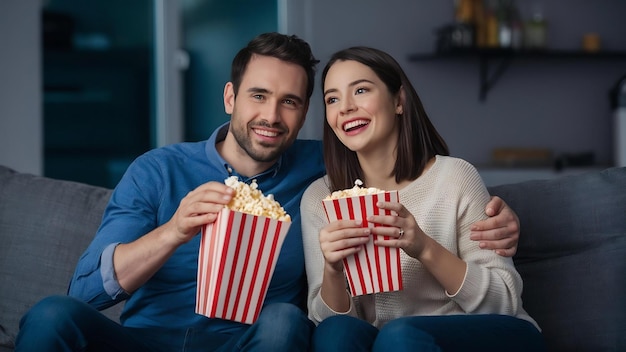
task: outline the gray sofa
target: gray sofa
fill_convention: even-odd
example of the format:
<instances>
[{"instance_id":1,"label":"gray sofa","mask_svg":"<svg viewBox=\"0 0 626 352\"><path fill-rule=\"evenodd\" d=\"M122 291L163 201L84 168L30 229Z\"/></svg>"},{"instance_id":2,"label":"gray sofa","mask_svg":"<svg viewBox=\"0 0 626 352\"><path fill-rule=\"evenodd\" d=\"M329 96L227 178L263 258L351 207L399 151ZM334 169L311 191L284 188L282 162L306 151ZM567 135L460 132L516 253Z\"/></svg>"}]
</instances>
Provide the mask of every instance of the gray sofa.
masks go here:
<instances>
[{"instance_id":1,"label":"gray sofa","mask_svg":"<svg viewBox=\"0 0 626 352\"><path fill-rule=\"evenodd\" d=\"M626 351L626 168L611 168L601 171L549 180L534 181L491 187L490 192L504 198L518 213L521 223L521 237L518 252L514 260L524 280L523 305L542 327L550 351ZM65 293L76 262L96 231L111 190L68 181L57 180L25 174L0 166L0 351L11 351L20 318L36 301L48 295ZM104 313L117 320L121 306L114 306Z\"/></svg>"}]
</instances>

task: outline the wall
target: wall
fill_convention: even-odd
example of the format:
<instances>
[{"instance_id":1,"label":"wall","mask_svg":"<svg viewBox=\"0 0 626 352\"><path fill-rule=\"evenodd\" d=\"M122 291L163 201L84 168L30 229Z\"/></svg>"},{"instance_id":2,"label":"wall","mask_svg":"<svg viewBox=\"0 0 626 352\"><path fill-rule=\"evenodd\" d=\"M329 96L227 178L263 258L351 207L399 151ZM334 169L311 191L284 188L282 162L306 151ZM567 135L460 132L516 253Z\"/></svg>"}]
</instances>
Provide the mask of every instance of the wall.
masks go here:
<instances>
[{"instance_id":1,"label":"wall","mask_svg":"<svg viewBox=\"0 0 626 352\"><path fill-rule=\"evenodd\" d=\"M363 0L357 8L350 0L301 0L297 5L290 3L287 30L301 36L310 42L318 58L322 60L319 71L333 52L351 45L369 45L385 50L394 56L406 70L421 97L427 112L450 146L453 154L480 165L489 164L492 148L505 146L550 148L555 154L594 151L598 163L609 164L612 158L611 117L608 95L609 89L626 71L626 59L618 60L515 60L489 93L485 102L478 101L478 65L476 61L450 61L410 62L406 59L410 54L432 52L435 44L435 29L451 22L453 15L453 1L429 0ZM626 51L626 22L622 16L626 11L626 2L619 0L586 1L582 0L543 0L544 13L549 22L548 44L551 49L579 49L582 33L594 31L601 35L603 49ZM321 122L323 111L318 87L302 137L321 138ZM531 2L517 0L522 16L528 16Z\"/></svg>"},{"instance_id":2,"label":"wall","mask_svg":"<svg viewBox=\"0 0 626 352\"><path fill-rule=\"evenodd\" d=\"M207 139L216 127L229 120L229 116L224 112L223 97L224 84L230 80L230 68L232 60L236 54L251 38L260 33L278 30L277 1L272 0L253 1L249 0L227 1L196 1L188 0L183 3L183 16L181 21L183 34L183 47L190 55L190 65L185 74L185 118L186 124L185 139L191 141Z\"/></svg>"},{"instance_id":3,"label":"wall","mask_svg":"<svg viewBox=\"0 0 626 352\"><path fill-rule=\"evenodd\" d=\"M412 79L432 119L449 143L454 154L478 164L488 163L492 148L505 145L549 147L558 152L594 151L600 163L609 163L611 152L611 113L608 103L608 90L626 71L626 61L580 61L554 60L544 61L526 60L514 62L490 93L484 103L478 101L478 68L474 62L441 62L411 63L405 58L413 52L429 52L434 46L434 29L449 22L452 17L453 1L429 0L362 0L357 8L350 0L278 0L280 31L297 34L309 41L323 64L333 52L348 45L361 44L375 46L388 51L398 59ZM3 48L0 65L0 162L23 171L38 173L42 170L40 53L39 44L39 12L42 0L2 0L0 4L0 44ZM622 14L626 13L626 2L619 0L544 0L545 13L550 22L550 47L572 49L579 47L580 37L585 31L597 31L601 35L605 49L626 51L626 26ZM302 137L319 139L323 112L318 83ZM202 112L197 115L216 124L225 120L225 114L212 119L211 114ZM225 82L222 76L209 83L221 90ZM560 10L567 7L567 14ZM199 34L195 40L201 42Z\"/></svg>"},{"instance_id":4,"label":"wall","mask_svg":"<svg viewBox=\"0 0 626 352\"><path fill-rule=\"evenodd\" d=\"M0 5L0 46L2 50L0 56L0 164L5 165L20 171L42 175L43 167L42 121L41 114L40 43L39 38L40 22L39 11L41 4L41 0L1 0Z\"/></svg>"}]
</instances>

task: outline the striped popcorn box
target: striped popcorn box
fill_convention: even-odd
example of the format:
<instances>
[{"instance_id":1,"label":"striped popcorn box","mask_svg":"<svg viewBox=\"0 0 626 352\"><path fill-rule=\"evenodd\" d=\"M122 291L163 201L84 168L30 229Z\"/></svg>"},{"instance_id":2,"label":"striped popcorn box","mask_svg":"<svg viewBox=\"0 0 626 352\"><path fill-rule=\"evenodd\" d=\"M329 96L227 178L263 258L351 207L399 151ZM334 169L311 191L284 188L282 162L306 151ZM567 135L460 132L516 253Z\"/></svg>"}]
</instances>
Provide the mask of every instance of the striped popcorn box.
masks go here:
<instances>
[{"instance_id":1,"label":"striped popcorn box","mask_svg":"<svg viewBox=\"0 0 626 352\"><path fill-rule=\"evenodd\" d=\"M400 260L400 249L376 246L372 239L364 245L365 249L360 251L355 254L344 259L344 267L348 283L352 296L356 296L374 293L402 290L402 280ZM323 203L327 217L331 221L346 219L361 219L364 227L378 226L367 221L367 216L380 214L393 215L398 215L393 212L377 208L376 204L379 200L390 201L398 201L398 191L393 191L375 194L323 200ZM375 236L382 238L389 238L386 236Z\"/></svg>"},{"instance_id":2,"label":"striped popcorn box","mask_svg":"<svg viewBox=\"0 0 626 352\"><path fill-rule=\"evenodd\" d=\"M264 216L257 216L224 208L219 214L216 222L203 226L198 261L197 292L195 312L211 318L220 318L248 324L252 324L259 316L274 269L283 243L291 223L287 221L274 220Z\"/></svg>"}]
</instances>

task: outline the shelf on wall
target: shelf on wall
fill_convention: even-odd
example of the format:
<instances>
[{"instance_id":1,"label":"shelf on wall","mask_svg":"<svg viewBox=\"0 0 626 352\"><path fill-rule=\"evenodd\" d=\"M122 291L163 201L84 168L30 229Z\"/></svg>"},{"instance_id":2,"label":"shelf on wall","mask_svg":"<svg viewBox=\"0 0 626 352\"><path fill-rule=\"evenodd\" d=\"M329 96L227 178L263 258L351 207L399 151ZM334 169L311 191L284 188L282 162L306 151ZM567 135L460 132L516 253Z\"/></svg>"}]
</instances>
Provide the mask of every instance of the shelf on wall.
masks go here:
<instances>
[{"instance_id":1,"label":"shelf on wall","mask_svg":"<svg viewBox=\"0 0 626 352\"><path fill-rule=\"evenodd\" d=\"M485 101L489 91L509 66L512 60L516 58L523 59L539 59L543 60L554 59L591 59L626 60L626 52L620 51L608 51L590 52L567 50L520 50L496 48L488 48L480 49L472 48L464 49L460 48L443 52L410 54L408 58L409 62L430 61L435 61L449 59L479 58L479 72L480 84L479 97L480 101ZM497 65L490 73L490 65L493 61L497 61Z\"/></svg>"}]
</instances>

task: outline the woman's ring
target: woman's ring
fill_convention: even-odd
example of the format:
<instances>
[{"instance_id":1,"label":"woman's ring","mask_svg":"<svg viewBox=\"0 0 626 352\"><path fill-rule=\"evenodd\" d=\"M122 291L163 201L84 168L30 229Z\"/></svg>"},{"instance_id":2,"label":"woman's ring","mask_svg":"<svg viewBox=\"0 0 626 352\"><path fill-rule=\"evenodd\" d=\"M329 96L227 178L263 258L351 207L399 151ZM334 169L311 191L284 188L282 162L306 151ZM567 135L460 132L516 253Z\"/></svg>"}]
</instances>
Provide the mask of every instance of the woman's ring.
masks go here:
<instances>
[{"instance_id":1,"label":"woman's ring","mask_svg":"<svg viewBox=\"0 0 626 352\"><path fill-rule=\"evenodd\" d=\"M399 239L404 235L404 231L401 227L400 229L398 239Z\"/></svg>"}]
</instances>

